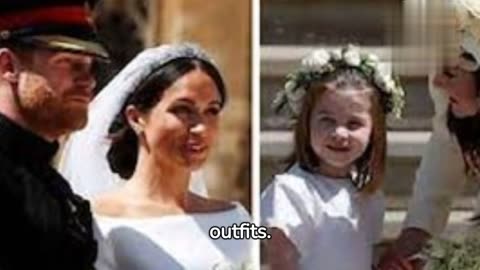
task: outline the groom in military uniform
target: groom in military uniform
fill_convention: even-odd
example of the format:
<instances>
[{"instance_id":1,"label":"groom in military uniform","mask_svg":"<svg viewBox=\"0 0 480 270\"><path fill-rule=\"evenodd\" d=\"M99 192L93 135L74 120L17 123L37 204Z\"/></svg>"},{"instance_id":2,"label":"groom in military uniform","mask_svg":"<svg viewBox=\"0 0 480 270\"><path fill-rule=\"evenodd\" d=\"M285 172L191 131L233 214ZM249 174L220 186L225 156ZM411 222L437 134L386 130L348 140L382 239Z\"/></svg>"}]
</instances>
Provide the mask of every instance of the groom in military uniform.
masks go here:
<instances>
[{"instance_id":1,"label":"groom in military uniform","mask_svg":"<svg viewBox=\"0 0 480 270\"><path fill-rule=\"evenodd\" d=\"M83 127L87 120L87 105L91 99L95 81L91 70L95 60L108 58L108 54L97 39L90 15L90 8L86 0L5 0L0 2L0 210L2 217L0 224L0 269L48 269L79 270L94 269L97 247L92 228L92 217L88 202L75 195L66 181L49 163L58 149L57 141L60 136Z\"/></svg>"}]
</instances>

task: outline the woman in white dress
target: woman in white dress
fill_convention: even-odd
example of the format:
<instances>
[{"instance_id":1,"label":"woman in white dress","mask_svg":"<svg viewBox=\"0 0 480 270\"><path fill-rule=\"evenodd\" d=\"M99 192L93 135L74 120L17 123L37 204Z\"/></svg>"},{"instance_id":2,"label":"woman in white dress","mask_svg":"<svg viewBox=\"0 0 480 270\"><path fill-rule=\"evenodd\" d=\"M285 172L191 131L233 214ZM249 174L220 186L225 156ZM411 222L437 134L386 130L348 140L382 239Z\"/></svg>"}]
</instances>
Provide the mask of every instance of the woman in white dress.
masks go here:
<instances>
[{"instance_id":1,"label":"woman in white dress","mask_svg":"<svg viewBox=\"0 0 480 270\"><path fill-rule=\"evenodd\" d=\"M405 265L402 261L409 260L414 269L421 269L423 263L415 254L422 250L429 239L440 236L447 225L451 207L454 199L461 191L469 180L480 177L480 27L480 2L476 0L456 0L451 2L456 11L458 31L461 38L459 46L460 54L454 62L444 68L444 72L433 75L429 89L435 110L435 114L432 120L433 126L432 134L427 144L418 169L403 229L397 239L381 258L380 269L384 270L395 269L413 269L401 265ZM477 198L475 213L476 217L480 212L480 193Z\"/></svg>"},{"instance_id":2,"label":"woman in white dress","mask_svg":"<svg viewBox=\"0 0 480 270\"><path fill-rule=\"evenodd\" d=\"M98 270L121 269L140 269L144 270L163 269L240 269L249 261L250 245L248 239L210 239L209 228L239 224L250 220L248 213L240 204L209 199L196 195L188 190L192 172L202 166L216 137L220 115L226 101L225 87L220 73L209 57L196 46L180 44L147 49L130 62L94 100L91 107L89 123L86 129L75 135L76 145L87 144L102 138L108 147L98 150L99 155L91 156L94 168L87 168L78 163L77 170L94 170L100 176L94 181L112 181L112 172L127 180L125 184L100 195L93 200L93 209L98 231L99 250L97 264ZM69 163L70 169L75 170L74 164Z\"/></svg>"}]
</instances>

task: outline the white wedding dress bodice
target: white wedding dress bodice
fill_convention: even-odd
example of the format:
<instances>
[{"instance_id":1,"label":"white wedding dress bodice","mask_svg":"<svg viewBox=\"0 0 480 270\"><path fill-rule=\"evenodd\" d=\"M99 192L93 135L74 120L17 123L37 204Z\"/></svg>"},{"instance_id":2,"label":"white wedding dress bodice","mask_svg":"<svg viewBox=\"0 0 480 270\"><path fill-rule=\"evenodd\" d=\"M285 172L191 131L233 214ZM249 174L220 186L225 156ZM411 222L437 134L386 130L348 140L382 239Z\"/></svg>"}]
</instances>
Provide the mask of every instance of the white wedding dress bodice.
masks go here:
<instances>
[{"instance_id":1,"label":"white wedding dress bodice","mask_svg":"<svg viewBox=\"0 0 480 270\"><path fill-rule=\"evenodd\" d=\"M166 269L170 270L185 269L199 270L222 269L236 270L247 264L249 260L250 250L250 241L246 239L211 239L208 232L212 226L231 226L235 223L250 222L249 213L238 203L235 208L230 210L210 213L204 213L146 218L125 218L109 217L96 215L95 219L99 245L99 251L96 266L97 270L131 270L135 269L150 270Z\"/></svg>"}]
</instances>

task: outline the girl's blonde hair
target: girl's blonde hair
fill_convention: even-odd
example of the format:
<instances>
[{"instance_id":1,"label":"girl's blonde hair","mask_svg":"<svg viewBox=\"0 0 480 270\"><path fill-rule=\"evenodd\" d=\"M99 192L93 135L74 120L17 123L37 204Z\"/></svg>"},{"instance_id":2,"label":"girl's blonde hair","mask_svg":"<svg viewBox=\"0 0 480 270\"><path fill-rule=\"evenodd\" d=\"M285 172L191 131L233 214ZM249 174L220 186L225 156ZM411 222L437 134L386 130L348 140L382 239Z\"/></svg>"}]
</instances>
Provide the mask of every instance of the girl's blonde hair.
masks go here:
<instances>
[{"instance_id":1,"label":"girl's blonde hair","mask_svg":"<svg viewBox=\"0 0 480 270\"><path fill-rule=\"evenodd\" d=\"M310 144L310 119L314 106L316 102L326 90L333 89L327 85L333 85L336 92L348 88L358 89L358 91L369 91L372 105L370 112L373 124L371 135L368 145L364 153L355 161L356 173L352 175L352 181L357 187L361 193L371 194L380 188L383 182L385 171L386 141L386 120L385 113L382 106L382 96L374 84L367 79L363 73L353 68L339 69L318 81L314 81L307 86L308 90L304 99L300 113L294 127L294 150L288 159L289 167L298 162L301 167L306 170L312 172L318 172L318 166L321 161L314 152Z\"/></svg>"}]
</instances>

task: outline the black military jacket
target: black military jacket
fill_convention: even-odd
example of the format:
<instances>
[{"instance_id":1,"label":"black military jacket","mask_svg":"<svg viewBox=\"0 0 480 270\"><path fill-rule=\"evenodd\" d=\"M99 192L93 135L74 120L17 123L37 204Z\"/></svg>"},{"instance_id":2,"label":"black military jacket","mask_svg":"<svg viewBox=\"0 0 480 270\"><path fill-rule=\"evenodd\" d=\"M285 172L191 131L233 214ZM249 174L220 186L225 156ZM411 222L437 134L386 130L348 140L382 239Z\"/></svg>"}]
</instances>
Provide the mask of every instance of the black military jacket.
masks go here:
<instances>
[{"instance_id":1,"label":"black military jacket","mask_svg":"<svg viewBox=\"0 0 480 270\"><path fill-rule=\"evenodd\" d=\"M93 265L96 257L97 245L94 239L92 229L92 216L90 210L89 203L73 193L67 182L49 163L58 149L58 143L49 143L38 136L22 128L4 116L0 114L0 270L11 269L46 269L79 270L94 269Z\"/></svg>"}]
</instances>

